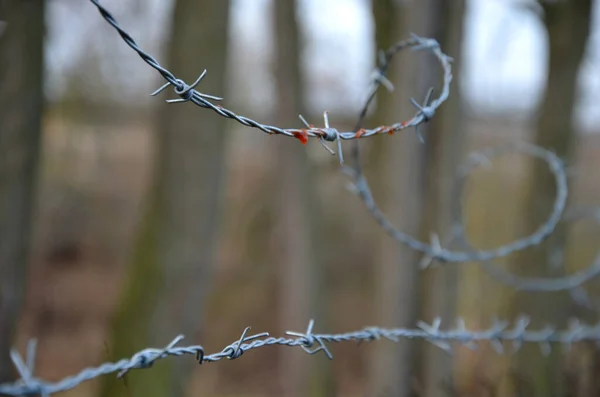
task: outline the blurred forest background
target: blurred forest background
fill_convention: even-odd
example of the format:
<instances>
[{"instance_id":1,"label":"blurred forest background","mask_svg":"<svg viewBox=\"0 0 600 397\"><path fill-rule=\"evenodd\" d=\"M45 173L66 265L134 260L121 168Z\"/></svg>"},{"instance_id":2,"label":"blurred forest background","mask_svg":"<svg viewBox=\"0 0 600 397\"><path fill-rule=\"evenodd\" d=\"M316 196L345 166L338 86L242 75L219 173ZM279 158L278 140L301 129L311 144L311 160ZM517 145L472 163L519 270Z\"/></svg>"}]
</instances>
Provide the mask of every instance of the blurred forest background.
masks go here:
<instances>
[{"instance_id":1,"label":"blurred forest background","mask_svg":"<svg viewBox=\"0 0 600 397\"><path fill-rule=\"evenodd\" d=\"M163 81L119 37L87 0L0 0L0 383L16 379L8 353L13 345L22 351L29 337L39 338L37 376L54 381L102 361L120 359L146 347L161 347L182 332L185 344L200 344L213 353L237 339L246 326L280 336L287 330L302 331L313 317L316 332L344 332L369 326L406 327L441 316L447 327L462 315L470 329L486 328L494 316L513 321L520 313L531 314L533 326L565 326L570 317L598 321L600 282L587 282L588 301L574 300L568 292L542 293L516 292L492 279L478 264L452 264L418 271L419 255L393 241L375 224L361 202L348 192L337 162L314 139L305 147L296 140L267 135L190 104L164 104L173 92L149 96ZM598 252L600 185L596 171L600 165L600 7L598 1L396 0L218 0L103 0L125 30L177 76L190 83L206 68L208 73L198 90L225 98L226 107L257 120L282 127L300 127L299 113L318 126L326 109L334 128L351 131L366 94L378 49L384 49L412 33L437 39L454 61L450 99L423 129L424 145L412 131L361 140L363 161L377 201L398 227L425 240L436 231L445 243L455 216L451 213L453 173L470 151L520 139L553 150L569 163L570 209L590 211L580 222L563 222L552 238L537 247L497 261L519 275L556 277L589 266ZM600 396L600 353L586 344L544 358L535 345L512 355L499 355L485 344L477 352L458 347L453 357L426 342L404 341L332 345L333 360L282 347L258 349L237 360L199 366L191 357L164 359L151 369L129 373L124 381L108 375L63 393L75 397L284 396ZM556 187L544 163L509 154L473 174L463 195L467 231L477 248L491 248L533 231L548 214ZM395 59L388 75L397 88L392 94L382 89L367 121L368 127L405 120L415 112L408 98L422 98L430 85L439 87L442 72L432 55L406 52Z\"/></svg>"}]
</instances>

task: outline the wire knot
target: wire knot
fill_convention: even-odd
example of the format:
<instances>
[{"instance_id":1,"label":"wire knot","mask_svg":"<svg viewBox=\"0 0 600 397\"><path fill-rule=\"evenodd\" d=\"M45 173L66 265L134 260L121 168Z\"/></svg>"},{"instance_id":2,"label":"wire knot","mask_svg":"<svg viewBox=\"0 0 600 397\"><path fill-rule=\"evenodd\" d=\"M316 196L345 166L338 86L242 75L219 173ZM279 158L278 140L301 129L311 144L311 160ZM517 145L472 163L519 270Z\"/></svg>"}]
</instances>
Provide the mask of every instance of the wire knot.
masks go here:
<instances>
[{"instance_id":1,"label":"wire knot","mask_svg":"<svg viewBox=\"0 0 600 397\"><path fill-rule=\"evenodd\" d=\"M322 338L318 336L313 334L312 331L314 325L314 321L312 318L309 322L306 333L299 333L291 331L286 331L287 336L288 335L297 337L301 341L300 345L304 351L311 355L314 355L320 351L324 351L324 352L330 360L334 359L332 355L325 344ZM312 350L310 349L316 342L319 346Z\"/></svg>"},{"instance_id":2,"label":"wire knot","mask_svg":"<svg viewBox=\"0 0 600 397\"><path fill-rule=\"evenodd\" d=\"M416 116L422 116L422 122L425 123L429 122L435 115L435 107L431 105L431 100L433 93L434 89L432 86L427 92L422 106L414 98L410 98L410 101L419 111ZM415 131L417 135L422 143L424 142L424 138L420 133L418 128L420 123L415 124Z\"/></svg>"},{"instance_id":3,"label":"wire knot","mask_svg":"<svg viewBox=\"0 0 600 397\"><path fill-rule=\"evenodd\" d=\"M332 142L339 138L339 133L337 129L333 128L324 128L320 130L322 134L322 138L327 141Z\"/></svg>"},{"instance_id":4,"label":"wire knot","mask_svg":"<svg viewBox=\"0 0 600 397\"><path fill-rule=\"evenodd\" d=\"M260 338L269 336L268 332L261 333L250 336L246 336L249 331L250 331L251 327L246 327L241 336L239 340L230 345L223 349L222 353L229 359L235 359L240 357L244 352L243 343Z\"/></svg>"},{"instance_id":5,"label":"wire knot","mask_svg":"<svg viewBox=\"0 0 600 397\"><path fill-rule=\"evenodd\" d=\"M515 325L512 331L510 332L513 340L513 347L515 351L520 350L525 340L525 335L528 327L530 323L530 320L528 316L520 316Z\"/></svg>"},{"instance_id":6,"label":"wire knot","mask_svg":"<svg viewBox=\"0 0 600 397\"><path fill-rule=\"evenodd\" d=\"M378 327L365 327L364 331L367 337L366 340L369 341L379 340L381 337L381 333Z\"/></svg>"},{"instance_id":7,"label":"wire knot","mask_svg":"<svg viewBox=\"0 0 600 397\"><path fill-rule=\"evenodd\" d=\"M162 349L154 349L152 348L143 350L134 355L130 360L130 364L117 373L117 378L121 378L132 369L144 369L151 368L155 361L170 354L172 350L180 341L184 339L184 335L179 335L172 340L169 344Z\"/></svg>"},{"instance_id":8,"label":"wire knot","mask_svg":"<svg viewBox=\"0 0 600 397\"><path fill-rule=\"evenodd\" d=\"M167 103L177 103L190 101L194 102L193 99L198 99L195 103L201 106L205 106L202 102L203 100L210 99L217 101L223 100L223 98L201 93L195 91L195 89L207 73L206 68L193 84L187 85L182 79L174 79L174 81L169 81L152 93L151 96L156 96L170 85L173 85L175 93L181 97L178 99L174 99L166 100Z\"/></svg>"},{"instance_id":9,"label":"wire knot","mask_svg":"<svg viewBox=\"0 0 600 397\"><path fill-rule=\"evenodd\" d=\"M439 44L435 39L431 38L423 38L411 32L410 35L414 41L418 44L412 47L412 51L428 50L439 49L440 45Z\"/></svg>"},{"instance_id":10,"label":"wire knot","mask_svg":"<svg viewBox=\"0 0 600 397\"><path fill-rule=\"evenodd\" d=\"M310 124L306 121L302 115L298 115L303 124L318 136L319 140L322 145L330 154L335 155L335 151L334 151L326 145L324 141L328 141L332 142L338 140L338 153L341 165L345 164L344 163L341 142L341 138L340 134L338 130L330 127L328 117L328 113L326 110L323 114L325 128L315 128L314 125Z\"/></svg>"},{"instance_id":11,"label":"wire knot","mask_svg":"<svg viewBox=\"0 0 600 397\"><path fill-rule=\"evenodd\" d=\"M424 339L429 342L440 348L448 353L452 353L452 348L451 344L447 341L443 339L443 335L440 331L441 319L440 317L435 317L431 325L430 325L422 321L418 321L417 327L423 330L428 336L424 336Z\"/></svg>"},{"instance_id":12,"label":"wire knot","mask_svg":"<svg viewBox=\"0 0 600 397\"><path fill-rule=\"evenodd\" d=\"M162 354L154 354L147 352L143 352L136 358L138 359L135 368L143 369L147 369L152 367L156 358L157 358Z\"/></svg>"},{"instance_id":13,"label":"wire knot","mask_svg":"<svg viewBox=\"0 0 600 397\"><path fill-rule=\"evenodd\" d=\"M431 106L421 107L421 113L423 117L424 122L429 122L433 117L435 113L435 109Z\"/></svg>"},{"instance_id":14,"label":"wire knot","mask_svg":"<svg viewBox=\"0 0 600 397\"><path fill-rule=\"evenodd\" d=\"M179 95L183 100L188 101L192 99L194 91L192 87L192 86L187 85L183 80L179 79L175 81L179 84L175 86L174 85L174 89L175 93Z\"/></svg>"}]
</instances>

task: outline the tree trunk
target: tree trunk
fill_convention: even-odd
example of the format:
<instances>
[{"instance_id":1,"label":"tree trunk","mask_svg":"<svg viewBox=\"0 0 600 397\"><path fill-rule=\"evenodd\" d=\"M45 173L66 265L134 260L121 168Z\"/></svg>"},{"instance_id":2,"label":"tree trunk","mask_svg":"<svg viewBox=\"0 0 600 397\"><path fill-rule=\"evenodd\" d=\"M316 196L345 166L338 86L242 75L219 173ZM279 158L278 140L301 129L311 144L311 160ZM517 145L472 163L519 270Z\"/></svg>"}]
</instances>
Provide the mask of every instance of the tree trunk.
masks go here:
<instances>
[{"instance_id":1,"label":"tree trunk","mask_svg":"<svg viewBox=\"0 0 600 397\"><path fill-rule=\"evenodd\" d=\"M30 246L40 151L43 106L44 34L45 0L0 0L0 20L5 23L0 34L0 153L0 224L0 383L12 380L15 373L9 354L18 317L23 304Z\"/></svg>"},{"instance_id":2,"label":"tree trunk","mask_svg":"<svg viewBox=\"0 0 600 397\"><path fill-rule=\"evenodd\" d=\"M385 210L389 219L399 228L413 234L418 233L420 213L421 189L419 164L422 153L422 146L413 131L407 131L391 136L374 137L370 166L371 183L374 195ZM411 327L415 325L418 305L418 270L416 265L418 258L415 252L384 234L380 229L375 229L373 243L378 247L375 262L375 308L375 323L388 327ZM397 344L374 344L372 348L369 395L377 396L381 395L408 396L412 389L414 365L414 341L402 341ZM407 119L414 113L408 98L416 87L412 83L415 71L416 61L413 54L399 54L390 66L388 76L395 86L395 92L389 93L381 87L377 100L377 108L370 121L371 125L389 124ZM384 50L408 35L408 8L396 1L373 1L376 48Z\"/></svg>"},{"instance_id":3,"label":"tree trunk","mask_svg":"<svg viewBox=\"0 0 600 397\"><path fill-rule=\"evenodd\" d=\"M535 133L535 143L554 152L563 159L570 162L577 139L573 124L573 114L576 98L578 73L585 50L590 30L591 0L575 0L556 2L543 2L544 20L548 36L548 71L545 96L540 106ZM559 349L555 349L550 357L543 357L536 346L525 346L515 359L514 364L535 388L536 395L553 396L565 395L563 375L559 372L561 357ZM534 230L548 217L555 195L555 181L543 162L534 162L532 166L527 194L524 203L524 234ZM517 294L512 303L512 315L524 313L532 316L532 327L545 325L549 323L557 326L564 325L569 315L569 298L566 292L548 294ZM521 252L514 261L514 269L522 275L539 277L560 275L561 271L550 264L551 257L558 252L563 252L566 240L566 230L563 224L559 224L553 235L541 246Z\"/></svg>"},{"instance_id":4,"label":"tree trunk","mask_svg":"<svg viewBox=\"0 0 600 397\"><path fill-rule=\"evenodd\" d=\"M454 77L449 98L437 111L435 117L422 129L425 136L424 154L422 161L424 184L424 204L422 208L421 238L429 240L431 232L437 233L442 242L448 237L456 217L453 210L455 175L465 147L464 116L460 83L457 79L461 70L463 33L464 29L465 1L426 0L420 3L412 20L415 25L412 29L416 30L420 26L425 28L422 35L435 38L440 44L443 51L454 59L452 69ZM440 317L445 326L453 325L456 314L457 288L459 270L458 265L450 265L425 270L421 282L421 303L420 318L430 323L435 317ZM440 381L445 380L452 375L452 358L436 346L424 342L422 351L419 383L424 396L444 396L444 391L440 386ZM441 90L441 74L439 62L432 56L421 55L421 62L418 93L422 96L431 86L438 94Z\"/></svg>"},{"instance_id":5,"label":"tree trunk","mask_svg":"<svg viewBox=\"0 0 600 397\"><path fill-rule=\"evenodd\" d=\"M307 327L309 319L313 318L317 328L326 327L324 308L326 304L321 297L322 261L317 254L318 234L316 219L319 208L312 168L307 152L308 148L298 141L273 136L276 163L276 180L279 213L276 228L279 240L277 257L273 264L280 264L279 292L281 297L280 310L280 319L283 329L303 330ZM273 17L275 40L274 74L276 82L277 102L275 113L277 125L300 125L298 114L304 114L304 81L301 68L302 37L297 18L297 1L275 1ZM300 349L280 349L281 370L280 377L283 395L287 397L334 395L330 368L322 367Z\"/></svg>"},{"instance_id":6,"label":"tree trunk","mask_svg":"<svg viewBox=\"0 0 600 397\"><path fill-rule=\"evenodd\" d=\"M216 249L220 227L220 202L224 180L225 119L191 104L186 103L173 105L162 104L158 116L158 148L155 181L150 194L149 209L145 215L123 299L113 330L113 350L120 358L148 345L163 346L180 333L186 335L188 343L194 343L202 324L205 298L210 289L216 258ZM225 90L229 10L229 1L179 0L175 4L170 42L168 46L168 67L179 77L190 83L206 68L208 73L198 90L220 96ZM196 365L192 359L181 358L172 362L159 364L142 374L130 374L143 379L131 387L140 395L181 397L188 389L190 370ZM110 380L105 383L104 395L112 397L127 392Z\"/></svg>"}]
</instances>

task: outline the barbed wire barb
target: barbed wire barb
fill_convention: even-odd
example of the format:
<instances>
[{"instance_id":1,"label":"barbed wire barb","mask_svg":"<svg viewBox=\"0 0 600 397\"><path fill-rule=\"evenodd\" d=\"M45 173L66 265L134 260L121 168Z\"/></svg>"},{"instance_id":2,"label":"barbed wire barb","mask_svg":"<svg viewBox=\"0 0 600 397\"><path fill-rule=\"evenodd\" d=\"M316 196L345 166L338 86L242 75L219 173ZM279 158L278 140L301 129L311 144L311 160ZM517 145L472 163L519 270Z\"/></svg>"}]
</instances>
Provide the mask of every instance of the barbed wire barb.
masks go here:
<instances>
[{"instance_id":1,"label":"barbed wire barb","mask_svg":"<svg viewBox=\"0 0 600 397\"><path fill-rule=\"evenodd\" d=\"M430 105L431 98L434 91L433 86L428 90L422 105L420 105L414 98L410 98L411 103L418 109L420 113L423 117L423 123L426 123L432 119L435 113L435 108L432 108ZM415 132L419 139L421 143L425 143L424 136L420 133L419 128L420 124L415 125Z\"/></svg>"},{"instance_id":2,"label":"barbed wire barb","mask_svg":"<svg viewBox=\"0 0 600 397\"><path fill-rule=\"evenodd\" d=\"M176 85L174 88L175 93L182 97L178 99L170 99L165 101L168 103L173 103L186 102L191 100L193 94L192 92L199 84L204 77L207 73L207 69L205 69L193 84L189 86L183 81L178 79L178 81L181 85L182 89L180 90ZM152 97L157 95L172 84L168 82L150 94ZM223 98L201 93L197 94L203 98L219 101L223 100Z\"/></svg>"},{"instance_id":3,"label":"barbed wire barb","mask_svg":"<svg viewBox=\"0 0 600 397\"><path fill-rule=\"evenodd\" d=\"M323 351L330 360L334 359L331 353L327 348L323 340L318 337L314 336L312 332L314 324L314 320L312 318L309 322L306 333L303 334L291 331L285 331L286 335L294 336L302 339L305 341L305 345L300 345L302 349L310 355L314 355L320 351ZM310 350L310 349L315 343L315 342L319 345L316 349Z\"/></svg>"}]
</instances>

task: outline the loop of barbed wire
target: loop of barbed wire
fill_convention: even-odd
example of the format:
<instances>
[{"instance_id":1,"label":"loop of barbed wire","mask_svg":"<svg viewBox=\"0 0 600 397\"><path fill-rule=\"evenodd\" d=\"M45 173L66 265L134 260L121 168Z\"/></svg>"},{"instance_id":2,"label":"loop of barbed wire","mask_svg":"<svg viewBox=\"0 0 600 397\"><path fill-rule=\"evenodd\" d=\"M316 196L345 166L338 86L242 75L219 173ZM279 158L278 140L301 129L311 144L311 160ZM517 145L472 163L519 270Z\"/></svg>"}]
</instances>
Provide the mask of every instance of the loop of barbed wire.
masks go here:
<instances>
[{"instance_id":1,"label":"loop of barbed wire","mask_svg":"<svg viewBox=\"0 0 600 397\"><path fill-rule=\"evenodd\" d=\"M555 292L565 290L569 290L580 287L581 285L594 278L600 274L600 252L590 265L584 269L579 270L568 275L556 277L528 277L518 276L504 269L499 265L491 261L482 261L482 267L492 278L501 283L510 286L516 290L522 291L541 292ZM466 246L472 246L462 231L459 236L459 240Z\"/></svg>"},{"instance_id":2,"label":"loop of barbed wire","mask_svg":"<svg viewBox=\"0 0 600 397\"><path fill-rule=\"evenodd\" d=\"M583 284L597 277L600 273L600 250L590 265L583 269L565 275L552 277L531 277L519 276L507 270L492 260L481 262L482 269L495 281L519 291L530 292L549 292L568 291L575 303L592 310L598 310L600 306L597 302L593 302ZM586 219L594 219L596 223L600 223L600 213L599 209L594 209L590 216L590 211L566 211L561 222L577 222ZM451 233L449 244L456 243L466 249L473 249L462 224L456 224ZM557 264L566 270L565 255L561 255L561 263Z\"/></svg>"},{"instance_id":3,"label":"loop of barbed wire","mask_svg":"<svg viewBox=\"0 0 600 397\"><path fill-rule=\"evenodd\" d=\"M0 394L11 396L21 396L39 394L46 397L52 394L69 390L88 380L114 373L120 378L133 369L150 369L154 362L168 357L189 355L194 356L199 364L215 362L224 359L237 359L247 351L269 346L300 347L309 354L315 354L321 351L330 359L334 357L326 345L330 343L355 342L370 342L384 339L396 343L403 339L420 339L430 342L448 353L452 353L455 345L461 345L471 349L477 349L482 342L488 342L498 354L506 354L506 344L512 344L512 352L518 351L524 342L538 344L543 355L549 354L554 343L569 347L576 342L589 341L600 344L600 323L593 325L584 324L576 320L571 320L567 329L559 330L549 326L536 330L529 330L530 319L525 316L520 316L511 328L507 321L494 320L488 329L473 331L468 330L463 319L458 319L455 327L445 330L440 329L441 321L438 317L430 324L421 321L415 329L397 328L367 327L356 331L332 334L313 333L314 320L310 320L306 333L287 331L285 337L272 337L266 332L248 336L250 327L246 328L240 338L220 351L212 354L207 354L201 345L177 346L184 338L180 334L164 348L147 348L116 362L107 362L95 367L86 368L76 374L55 382L47 381L34 377L36 340L32 340L28 345L25 362L15 349L11 350L11 358L21 378L17 382L0 384Z\"/></svg>"},{"instance_id":4,"label":"loop of barbed wire","mask_svg":"<svg viewBox=\"0 0 600 397\"><path fill-rule=\"evenodd\" d=\"M377 223L390 237L414 250L424 253L427 259L426 263L437 261L445 263L459 263L488 261L492 259L506 256L534 245L538 245L552 234L561 218L566 205L568 193L566 169L562 160L552 152L537 146L524 143L520 143L497 148L491 148L471 154L467 162L460 167L459 174L464 175L463 179L476 167L490 164L490 158L506 152L519 152L545 161L555 178L556 184L556 195L552 211L546 221L532 234L496 248L488 250L453 251L442 247L436 234L432 235L430 243L425 243L398 229L391 223L377 205L360 164L358 145L355 145L353 152L353 166L346 166L343 170L351 179L351 189L361 200ZM383 77L394 54L404 47L396 45L380 56L379 64L373 82L373 88L361 112L357 126L357 131L361 131L360 126L366 115L368 107L374 98L378 87L382 84ZM449 63L444 62L441 51L435 53L444 70L444 91L448 90L451 79L451 73L449 69ZM414 127L433 118L434 111L421 111L418 121L407 123ZM431 95L431 88L426 95L425 104L421 109L427 109L427 103ZM411 102L417 106L416 101L411 98Z\"/></svg>"}]
</instances>

